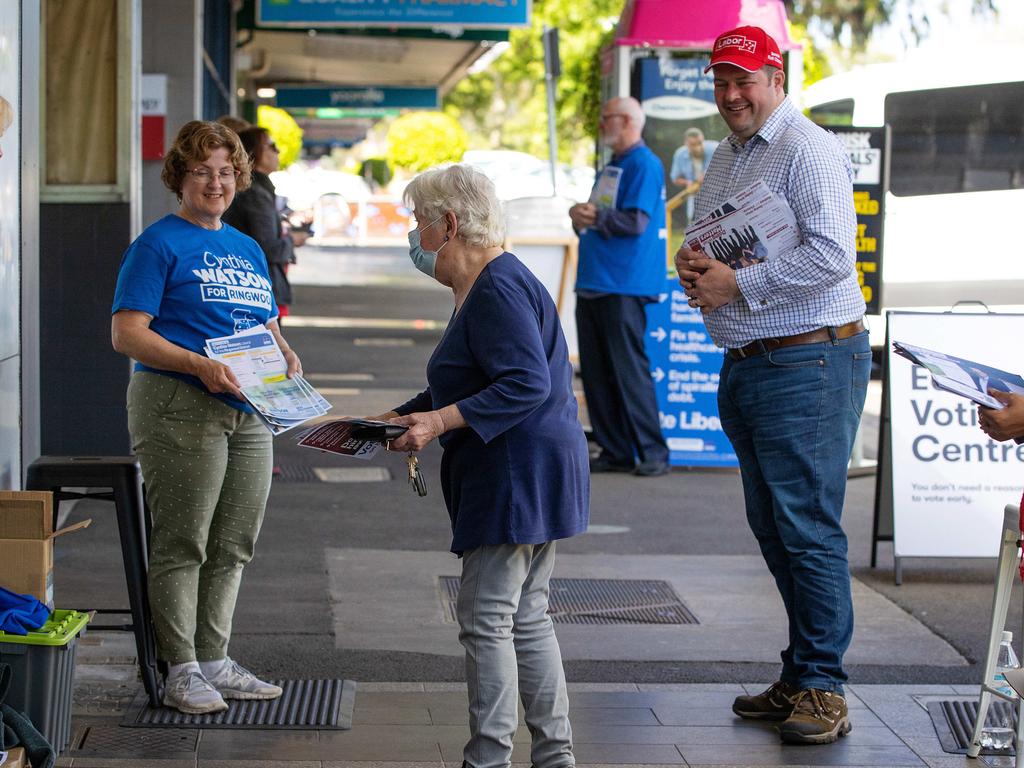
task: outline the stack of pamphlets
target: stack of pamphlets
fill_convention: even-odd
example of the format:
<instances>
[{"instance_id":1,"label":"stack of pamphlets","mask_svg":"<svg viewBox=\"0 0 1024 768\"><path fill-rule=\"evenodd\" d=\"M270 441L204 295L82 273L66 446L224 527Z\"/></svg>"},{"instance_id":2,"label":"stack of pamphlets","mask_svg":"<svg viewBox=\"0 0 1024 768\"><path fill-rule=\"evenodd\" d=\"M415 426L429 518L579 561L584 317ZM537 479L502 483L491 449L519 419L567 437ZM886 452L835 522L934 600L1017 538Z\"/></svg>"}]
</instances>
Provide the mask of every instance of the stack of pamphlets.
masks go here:
<instances>
[{"instance_id":1,"label":"stack of pamphlets","mask_svg":"<svg viewBox=\"0 0 1024 768\"><path fill-rule=\"evenodd\" d=\"M686 230L685 239L687 246L736 269L762 262L794 248L801 244L800 235L795 216L785 200L774 194L763 182L759 181L729 199L714 210L690 225Z\"/></svg>"},{"instance_id":2,"label":"stack of pamphlets","mask_svg":"<svg viewBox=\"0 0 1024 768\"><path fill-rule=\"evenodd\" d=\"M280 434L313 418L324 415L332 406L300 375L287 378L287 362L272 333L261 324L230 336L208 339L206 343L207 356L228 366L236 376L243 395L259 417L274 435Z\"/></svg>"},{"instance_id":3,"label":"stack of pamphlets","mask_svg":"<svg viewBox=\"0 0 1024 768\"><path fill-rule=\"evenodd\" d=\"M979 363L894 340L892 349L895 353L928 370L931 375L933 387L967 398L988 408L1000 409L1005 406L987 392L991 389L1024 395L1024 380L1021 376Z\"/></svg>"}]
</instances>

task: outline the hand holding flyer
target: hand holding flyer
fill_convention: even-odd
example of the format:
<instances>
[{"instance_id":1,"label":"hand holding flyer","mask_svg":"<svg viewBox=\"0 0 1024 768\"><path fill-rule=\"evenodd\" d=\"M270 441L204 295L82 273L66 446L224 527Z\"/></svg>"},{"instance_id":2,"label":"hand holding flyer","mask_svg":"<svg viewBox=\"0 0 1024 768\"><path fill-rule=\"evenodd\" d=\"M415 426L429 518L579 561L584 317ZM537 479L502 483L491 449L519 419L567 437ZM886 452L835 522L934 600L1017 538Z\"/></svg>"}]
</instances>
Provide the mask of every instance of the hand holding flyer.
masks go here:
<instances>
[{"instance_id":1,"label":"hand holding flyer","mask_svg":"<svg viewBox=\"0 0 1024 768\"><path fill-rule=\"evenodd\" d=\"M965 397L983 406L996 410L1004 408L1004 404L989 394L989 389L1024 395L1024 380L1021 376L968 360L894 340L892 349L895 353L929 370L934 388Z\"/></svg>"},{"instance_id":2,"label":"hand holding flyer","mask_svg":"<svg viewBox=\"0 0 1024 768\"><path fill-rule=\"evenodd\" d=\"M273 335L262 325L257 325L236 334L207 340L206 345L207 356L229 367L238 381L242 394L271 432L276 435L295 427L312 418L323 415L331 408L331 404L325 399L300 375L287 378L288 363Z\"/></svg>"},{"instance_id":3,"label":"hand holding flyer","mask_svg":"<svg viewBox=\"0 0 1024 768\"><path fill-rule=\"evenodd\" d=\"M737 270L764 261L799 246L801 242L795 216L785 201L773 193L763 182L759 181L720 204L718 208L691 224L686 230L685 239L686 245Z\"/></svg>"}]
</instances>

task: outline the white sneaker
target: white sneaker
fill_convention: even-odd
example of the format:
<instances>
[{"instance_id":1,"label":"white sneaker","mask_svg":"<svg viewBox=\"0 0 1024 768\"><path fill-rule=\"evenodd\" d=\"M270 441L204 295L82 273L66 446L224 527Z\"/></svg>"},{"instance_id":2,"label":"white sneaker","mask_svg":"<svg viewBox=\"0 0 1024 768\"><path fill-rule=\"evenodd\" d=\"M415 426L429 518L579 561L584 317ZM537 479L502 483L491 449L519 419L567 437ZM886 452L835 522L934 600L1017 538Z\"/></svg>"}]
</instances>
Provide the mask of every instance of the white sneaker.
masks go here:
<instances>
[{"instance_id":1,"label":"white sneaker","mask_svg":"<svg viewBox=\"0 0 1024 768\"><path fill-rule=\"evenodd\" d=\"M163 704L188 714L203 714L219 712L228 709L228 705L214 686L198 671L188 671L183 674L169 680L164 691Z\"/></svg>"},{"instance_id":2,"label":"white sneaker","mask_svg":"<svg viewBox=\"0 0 1024 768\"><path fill-rule=\"evenodd\" d=\"M223 665L218 672L208 678L209 683L215 688L224 699L273 699L282 695L283 691L281 687L261 680L231 659L226 657Z\"/></svg>"}]
</instances>

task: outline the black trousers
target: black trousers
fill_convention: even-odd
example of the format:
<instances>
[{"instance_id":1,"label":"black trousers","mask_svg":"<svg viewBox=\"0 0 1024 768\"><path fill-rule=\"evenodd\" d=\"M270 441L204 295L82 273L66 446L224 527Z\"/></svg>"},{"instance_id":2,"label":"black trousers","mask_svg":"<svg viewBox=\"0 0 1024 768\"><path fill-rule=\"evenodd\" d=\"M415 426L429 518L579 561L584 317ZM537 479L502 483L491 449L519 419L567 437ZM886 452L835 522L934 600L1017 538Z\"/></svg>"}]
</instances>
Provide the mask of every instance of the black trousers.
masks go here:
<instances>
[{"instance_id":1,"label":"black trousers","mask_svg":"<svg viewBox=\"0 0 1024 768\"><path fill-rule=\"evenodd\" d=\"M669 454L660 429L654 386L644 345L646 326L645 307L651 300L644 297L608 294L597 298L577 297L576 314L582 381L594 438L607 458L616 463L629 464L635 461L666 461Z\"/></svg>"}]
</instances>

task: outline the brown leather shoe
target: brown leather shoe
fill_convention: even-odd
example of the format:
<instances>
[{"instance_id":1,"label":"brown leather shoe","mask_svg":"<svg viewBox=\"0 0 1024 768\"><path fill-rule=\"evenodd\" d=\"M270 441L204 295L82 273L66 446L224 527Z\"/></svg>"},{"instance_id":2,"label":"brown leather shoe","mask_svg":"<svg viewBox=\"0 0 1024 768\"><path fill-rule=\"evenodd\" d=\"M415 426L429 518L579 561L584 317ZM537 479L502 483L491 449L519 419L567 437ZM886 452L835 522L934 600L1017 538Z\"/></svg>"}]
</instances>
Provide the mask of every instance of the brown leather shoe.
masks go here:
<instances>
[{"instance_id":1,"label":"brown leather shoe","mask_svg":"<svg viewBox=\"0 0 1024 768\"><path fill-rule=\"evenodd\" d=\"M752 696L746 695L737 697L734 701L732 709L734 713L743 718L750 719L781 722L787 719L793 710L793 706L800 692L798 688L786 682L780 681L774 683L766 690L760 694Z\"/></svg>"},{"instance_id":2,"label":"brown leather shoe","mask_svg":"<svg viewBox=\"0 0 1024 768\"><path fill-rule=\"evenodd\" d=\"M847 705L844 697L840 694L814 689L800 691L794 704L792 714L777 727L784 742L795 744L826 744L834 742L841 736L847 735L852 729L849 719Z\"/></svg>"}]
</instances>

